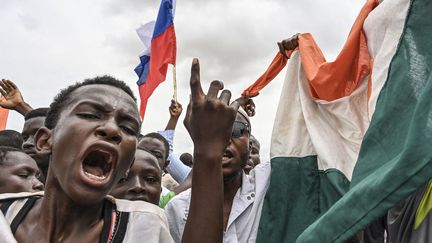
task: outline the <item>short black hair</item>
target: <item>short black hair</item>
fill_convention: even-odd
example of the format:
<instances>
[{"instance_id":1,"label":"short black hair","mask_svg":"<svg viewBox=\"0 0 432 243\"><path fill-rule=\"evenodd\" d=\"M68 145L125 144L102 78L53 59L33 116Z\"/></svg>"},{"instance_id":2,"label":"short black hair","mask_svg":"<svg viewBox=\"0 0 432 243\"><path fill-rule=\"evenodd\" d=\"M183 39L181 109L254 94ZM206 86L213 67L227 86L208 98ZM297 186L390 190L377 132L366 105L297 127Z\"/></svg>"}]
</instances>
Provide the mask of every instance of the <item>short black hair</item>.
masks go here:
<instances>
[{"instance_id":1,"label":"short black hair","mask_svg":"<svg viewBox=\"0 0 432 243\"><path fill-rule=\"evenodd\" d=\"M151 132L141 137L140 142L141 144L141 140L148 137L149 138L153 138L161 141L164 145L166 149L166 153L165 155L167 160L169 156L169 143L165 137L164 137L160 134L156 132Z\"/></svg>"},{"instance_id":2,"label":"short black hair","mask_svg":"<svg viewBox=\"0 0 432 243\"><path fill-rule=\"evenodd\" d=\"M24 118L25 120L26 121L33 118L38 117L46 117L48 113L49 109L48 107L43 107L41 108L33 109L33 110L26 114Z\"/></svg>"},{"instance_id":3,"label":"short black hair","mask_svg":"<svg viewBox=\"0 0 432 243\"><path fill-rule=\"evenodd\" d=\"M19 149L21 149L23 142L22 134L14 130L3 130L1 131L0 132L0 146L4 146L11 147Z\"/></svg>"},{"instance_id":4,"label":"short black hair","mask_svg":"<svg viewBox=\"0 0 432 243\"><path fill-rule=\"evenodd\" d=\"M45 126L49 129L53 129L56 125L59 119L61 111L65 108L72 92L79 88L83 86L97 84L109 85L120 89L127 93L136 103L136 99L131 89L122 81L118 80L111 76L105 75L104 76L100 76L90 79L85 79L84 81L75 83L60 91L54 99L52 103L50 104L50 108L45 120Z\"/></svg>"},{"instance_id":5,"label":"short black hair","mask_svg":"<svg viewBox=\"0 0 432 243\"><path fill-rule=\"evenodd\" d=\"M190 167L193 163L193 156L189 153L186 152L186 153L181 154L179 158L183 163L184 164Z\"/></svg>"},{"instance_id":6,"label":"short black hair","mask_svg":"<svg viewBox=\"0 0 432 243\"><path fill-rule=\"evenodd\" d=\"M156 163L158 167L159 170L163 170L159 167L161 166L159 165L157 157L149 150L146 148L141 147L137 147L137 151L138 150L144 151L150 154L155 159L157 163Z\"/></svg>"},{"instance_id":7,"label":"short black hair","mask_svg":"<svg viewBox=\"0 0 432 243\"><path fill-rule=\"evenodd\" d=\"M2 165L4 161L7 154L7 153L12 152L20 152L25 153L22 150L14 147L4 146L0 146L0 165Z\"/></svg>"}]
</instances>

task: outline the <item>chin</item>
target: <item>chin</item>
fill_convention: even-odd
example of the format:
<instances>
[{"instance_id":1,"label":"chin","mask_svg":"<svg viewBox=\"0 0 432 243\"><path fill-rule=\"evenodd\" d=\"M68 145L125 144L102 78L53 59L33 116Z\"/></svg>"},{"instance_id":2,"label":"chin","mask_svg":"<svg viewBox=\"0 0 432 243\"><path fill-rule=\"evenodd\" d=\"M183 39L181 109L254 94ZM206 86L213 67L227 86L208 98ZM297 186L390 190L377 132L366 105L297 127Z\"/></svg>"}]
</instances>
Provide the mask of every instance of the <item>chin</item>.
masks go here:
<instances>
[{"instance_id":1,"label":"chin","mask_svg":"<svg viewBox=\"0 0 432 243\"><path fill-rule=\"evenodd\" d=\"M103 202L105 198L108 194L109 190L105 193L104 194L104 190L90 190L86 188L72 188L69 190L65 191L65 192L69 198L70 197L77 205L85 206L89 206L98 204Z\"/></svg>"}]
</instances>

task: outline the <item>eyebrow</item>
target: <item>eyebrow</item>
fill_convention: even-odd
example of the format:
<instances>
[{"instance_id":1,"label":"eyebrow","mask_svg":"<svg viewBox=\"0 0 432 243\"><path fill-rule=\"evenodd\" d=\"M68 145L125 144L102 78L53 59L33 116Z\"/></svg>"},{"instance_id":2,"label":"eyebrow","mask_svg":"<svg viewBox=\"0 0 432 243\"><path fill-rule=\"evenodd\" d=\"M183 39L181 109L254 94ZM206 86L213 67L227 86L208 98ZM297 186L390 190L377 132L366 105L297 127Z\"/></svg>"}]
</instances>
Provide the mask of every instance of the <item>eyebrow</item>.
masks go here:
<instances>
[{"instance_id":1,"label":"eyebrow","mask_svg":"<svg viewBox=\"0 0 432 243\"><path fill-rule=\"evenodd\" d=\"M113 111L114 110L110 109L107 108L108 104L103 105L97 102L89 101L82 101L76 105L74 109L75 109L80 106L84 105L88 105L97 110L101 112L106 113ZM140 122L132 116L126 111L120 113L120 117L132 121L136 124L139 130L140 127ZM120 111L122 111L121 109Z\"/></svg>"}]
</instances>

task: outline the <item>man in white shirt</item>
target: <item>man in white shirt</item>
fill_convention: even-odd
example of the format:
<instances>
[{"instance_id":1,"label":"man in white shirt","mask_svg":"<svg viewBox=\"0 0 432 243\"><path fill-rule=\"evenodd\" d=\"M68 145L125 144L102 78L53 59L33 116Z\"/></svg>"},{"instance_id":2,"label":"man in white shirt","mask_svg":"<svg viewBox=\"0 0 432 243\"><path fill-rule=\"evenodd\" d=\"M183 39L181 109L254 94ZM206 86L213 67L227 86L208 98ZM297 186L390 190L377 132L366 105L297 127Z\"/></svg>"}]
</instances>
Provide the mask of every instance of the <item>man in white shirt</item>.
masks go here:
<instances>
[{"instance_id":1,"label":"man in white shirt","mask_svg":"<svg viewBox=\"0 0 432 243\"><path fill-rule=\"evenodd\" d=\"M224 179L224 197L223 210L224 242L255 242L259 223L264 196L267 190L270 172L270 163L265 163L261 164L254 169L248 177L243 171L243 168L246 164L249 158L249 152L251 145L249 140L251 129L249 120L244 112L239 111L235 120L230 140L225 150L224 155L221 161ZM183 231L187 220L191 195L191 191L187 190L174 198L168 204L165 211L169 225L171 234L175 242L181 242Z\"/></svg>"}]
</instances>

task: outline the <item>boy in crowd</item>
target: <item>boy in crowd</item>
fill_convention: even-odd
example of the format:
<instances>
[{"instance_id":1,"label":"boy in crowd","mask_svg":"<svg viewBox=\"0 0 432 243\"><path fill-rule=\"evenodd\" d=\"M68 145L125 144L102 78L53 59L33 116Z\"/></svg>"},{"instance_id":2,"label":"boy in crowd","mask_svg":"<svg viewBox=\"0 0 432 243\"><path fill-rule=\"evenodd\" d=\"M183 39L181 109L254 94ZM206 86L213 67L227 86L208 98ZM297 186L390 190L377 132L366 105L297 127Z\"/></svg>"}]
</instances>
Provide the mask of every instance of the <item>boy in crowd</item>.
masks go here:
<instances>
[{"instance_id":1,"label":"boy in crowd","mask_svg":"<svg viewBox=\"0 0 432 243\"><path fill-rule=\"evenodd\" d=\"M115 198L131 200L133 201L140 200L148 202L159 206L160 195L162 189L161 185L162 181L162 172L157 159L152 153L142 149L137 149L135 155L135 160L126 177L122 178L109 194L115 197Z\"/></svg>"},{"instance_id":2,"label":"boy in crowd","mask_svg":"<svg viewBox=\"0 0 432 243\"><path fill-rule=\"evenodd\" d=\"M23 142L22 147L23 151L32 157L36 162L39 168L41 173L40 179L44 184L47 176L48 167L49 163L49 156L40 154L37 153L35 146L35 135L39 128L44 126L45 119L48 113L49 108L38 108L33 110L32 110L26 114L24 118L25 120L22 132Z\"/></svg>"},{"instance_id":3,"label":"boy in crowd","mask_svg":"<svg viewBox=\"0 0 432 243\"><path fill-rule=\"evenodd\" d=\"M34 136L38 129L44 125L45 118L48 112L49 108L40 108L34 109L26 102L24 100L20 91L16 85L10 80L2 79L0 82L0 93L6 98L2 101L0 101L0 106L7 109L14 110L18 112L24 116L25 121L22 133L23 144L22 145L22 149L35 160L39 168L41 173L40 180L44 183L47 175L49 157L37 154L35 150L34 140Z\"/></svg>"},{"instance_id":4,"label":"boy in crowd","mask_svg":"<svg viewBox=\"0 0 432 243\"><path fill-rule=\"evenodd\" d=\"M249 140L251 129L249 120L243 111L239 111L234 122L231 137L219 163L222 164L224 201L223 202L223 218L224 242L242 242L246 242L250 237L252 224L250 220L258 216L259 207L260 203L254 204L255 198L262 198L266 188L266 182L261 180L261 178L249 177L242 171L249 159L251 145ZM172 199L168 204L165 211L169 222L171 234L175 242L180 242L189 212L189 208L191 197L191 191L188 190ZM260 168L257 174L261 174Z\"/></svg>"},{"instance_id":5,"label":"boy in crowd","mask_svg":"<svg viewBox=\"0 0 432 243\"><path fill-rule=\"evenodd\" d=\"M11 226L11 231L18 242L137 242L144 240L148 242L172 242L162 211L157 206L144 202L134 202L114 199L106 197L108 193L119 180L124 176L133 163L140 126L140 121L135 98L131 90L122 82L108 76L103 76L70 86L59 93L51 105L43 127L38 130L35 137L35 143L38 153L49 155L51 159L45 186L45 193L25 194L2 194L0 203L9 205L3 212L9 222L14 222Z\"/></svg>"},{"instance_id":6,"label":"boy in crowd","mask_svg":"<svg viewBox=\"0 0 432 243\"><path fill-rule=\"evenodd\" d=\"M0 146L0 193L34 192L43 190L43 185L38 179L39 174L39 170L37 166L35 161L28 155L19 149L11 147Z\"/></svg>"}]
</instances>

